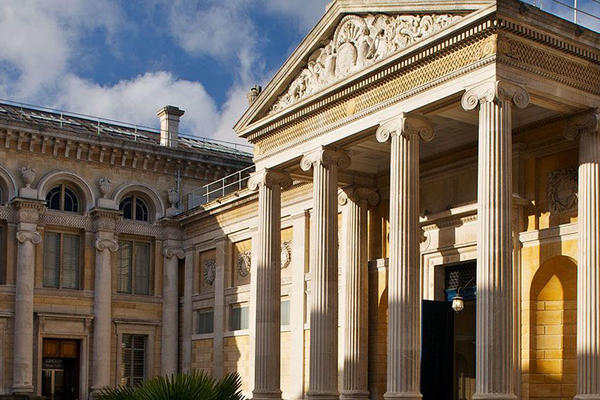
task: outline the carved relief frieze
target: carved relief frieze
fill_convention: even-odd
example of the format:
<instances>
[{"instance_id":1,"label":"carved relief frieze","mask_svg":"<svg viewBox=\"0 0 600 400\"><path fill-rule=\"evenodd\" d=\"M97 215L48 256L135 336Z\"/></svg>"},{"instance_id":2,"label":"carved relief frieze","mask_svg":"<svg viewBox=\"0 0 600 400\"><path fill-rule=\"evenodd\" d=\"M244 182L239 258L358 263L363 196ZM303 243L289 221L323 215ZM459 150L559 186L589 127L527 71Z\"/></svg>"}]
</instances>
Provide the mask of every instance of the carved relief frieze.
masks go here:
<instances>
[{"instance_id":1,"label":"carved relief frieze","mask_svg":"<svg viewBox=\"0 0 600 400\"><path fill-rule=\"evenodd\" d=\"M553 213L560 213L577 208L578 173L576 168L568 168L566 169L561 169L550 172L548 176L547 191L547 196L549 211Z\"/></svg>"},{"instance_id":2,"label":"carved relief frieze","mask_svg":"<svg viewBox=\"0 0 600 400\"><path fill-rule=\"evenodd\" d=\"M292 247L291 248L292 242L290 241L285 241L281 243L281 256L280 254L281 262L281 269L285 269L288 268L291 263L291 259L292 253L291 251Z\"/></svg>"},{"instance_id":3,"label":"carved relief frieze","mask_svg":"<svg viewBox=\"0 0 600 400\"><path fill-rule=\"evenodd\" d=\"M216 274L216 260L214 259L208 259L210 260L206 260L203 266L203 275L205 283L209 285L210 286L212 286L215 280Z\"/></svg>"},{"instance_id":4,"label":"carved relief frieze","mask_svg":"<svg viewBox=\"0 0 600 400\"><path fill-rule=\"evenodd\" d=\"M249 275L251 268L251 251L247 250L239 253L237 258L236 267L238 274L242 277L246 277Z\"/></svg>"},{"instance_id":5,"label":"carved relief frieze","mask_svg":"<svg viewBox=\"0 0 600 400\"><path fill-rule=\"evenodd\" d=\"M414 15L389 15L380 14L367 16L349 15L341 20L331 40L310 55L306 66L292 82L284 94L280 96L272 107L270 112L274 113L284 109L323 89L400 51L442 30L463 17L463 16L446 14Z\"/></svg>"}]
</instances>

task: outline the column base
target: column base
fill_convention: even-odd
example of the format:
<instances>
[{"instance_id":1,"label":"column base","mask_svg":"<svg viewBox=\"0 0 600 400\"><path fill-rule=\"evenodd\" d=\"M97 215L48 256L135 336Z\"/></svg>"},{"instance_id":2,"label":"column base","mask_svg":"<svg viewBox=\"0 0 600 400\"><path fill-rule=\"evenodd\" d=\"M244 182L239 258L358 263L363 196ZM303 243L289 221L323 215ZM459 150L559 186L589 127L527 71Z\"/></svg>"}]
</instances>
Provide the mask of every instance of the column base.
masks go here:
<instances>
[{"instance_id":1,"label":"column base","mask_svg":"<svg viewBox=\"0 0 600 400\"><path fill-rule=\"evenodd\" d=\"M311 400L338 400L340 397L339 393L335 392L307 392L305 396L306 399Z\"/></svg>"},{"instance_id":2,"label":"column base","mask_svg":"<svg viewBox=\"0 0 600 400\"><path fill-rule=\"evenodd\" d=\"M18 395L25 395L29 396L33 395L34 389L33 385L18 385L20 384L12 386L11 390L11 394Z\"/></svg>"},{"instance_id":3,"label":"column base","mask_svg":"<svg viewBox=\"0 0 600 400\"><path fill-rule=\"evenodd\" d=\"M399 399L408 400L421 400L423 397L421 393L417 392L409 393L411 392L386 392L384 395L384 399L389 400Z\"/></svg>"},{"instance_id":4,"label":"column base","mask_svg":"<svg viewBox=\"0 0 600 400\"><path fill-rule=\"evenodd\" d=\"M282 398L282 392L279 390L275 391L253 391L252 396L252 400L281 400Z\"/></svg>"},{"instance_id":5,"label":"column base","mask_svg":"<svg viewBox=\"0 0 600 400\"><path fill-rule=\"evenodd\" d=\"M513 394L505 393L475 393L472 398L474 400L517 400L517 396Z\"/></svg>"},{"instance_id":6,"label":"column base","mask_svg":"<svg viewBox=\"0 0 600 400\"><path fill-rule=\"evenodd\" d=\"M370 393L367 391L342 391L340 395L340 400L364 400L369 399Z\"/></svg>"},{"instance_id":7,"label":"column base","mask_svg":"<svg viewBox=\"0 0 600 400\"><path fill-rule=\"evenodd\" d=\"M600 400L600 394L579 394L574 397L574 400Z\"/></svg>"}]
</instances>

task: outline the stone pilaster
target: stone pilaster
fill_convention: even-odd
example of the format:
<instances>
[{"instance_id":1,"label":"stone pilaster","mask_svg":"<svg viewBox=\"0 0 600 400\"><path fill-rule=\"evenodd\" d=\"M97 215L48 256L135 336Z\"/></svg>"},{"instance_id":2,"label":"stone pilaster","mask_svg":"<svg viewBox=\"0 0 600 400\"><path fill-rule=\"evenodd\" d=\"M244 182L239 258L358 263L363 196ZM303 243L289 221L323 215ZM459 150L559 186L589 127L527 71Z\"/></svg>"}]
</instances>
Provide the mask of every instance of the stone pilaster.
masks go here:
<instances>
[{"instance_id":1,"label":"stone pilaster","mask_svg":"<svg viewBox=\"0 0 600 400\"><path fill-rule=\"evenodd\" d=\"M15 199L13 204L17 211L17 219L18 223L16 236L17 242L17 264L15 294L14 341L13 360L13 380L12 393L33 394L32 370L33 364L33 333L34 274L35 262L35 246L41 242L41 236L37 230L37 224L40 214L44 208L42 203L34 200Z\"/></svg>"},{"instance_id":2,"label":"stone pilaster","mask_svg":"<svg viewBox=\"0 0 600 400\"><path fill-rule=\"evenodd\" d=\"M388 343L387 386L386 399L418 399L422 397L420 390L420 266L419 195L419 140L430 141L434 136L433 128L429 121L421 117L402 113L397 117L382 124L376 132L377 141L384 142L391 139L390 180L390 241L388 291Z\"/></svg>"},{"instance_id":3,"label":"stone pilaster","mask_svg":"<svg viewBox=\"0 0 600 400\"><path fill-rule=\"evenodd\" d=\"M176 374L178 369L178 341L179 321L178 317L179 313L178 278L179 260L185 258L185 253L179 242L169 240L167 245L163 247L163 255L164 259L163 268L163 296L162 319L161 342L161 372L162 376Z\"/></svg>"},{"instance_id":4,"label":"stone pilaster","mask_svg":"<svg viewBox=\"0 0 600 400\"><path fill-rule=\"evenodd\" d=\"M226 236L215 239L216 260L215 259L214 302L214 314L213 351L213 377L218 379L224 376L224 337L226 316L225 295L225 271L230 268L231 258L231 240Z\"/></svg>"},{"instance_id":5,"label":"stone pilaster","mask_svg":"<svg viewBox=\"0 0 600 400\"><path fill-rule=\"evenodd\" d=\"M290 186L292 182L287 174L270 170L262 170L255 173L250 177L248 185L251 190L257 190L259 195L258 204L258 233L256 273L256 307L255 316L256 320L254 340L255 364L254 372L255 382L253 393L253 399L281 399L280 378L280 318L281 284L280 240L281 234L281 189Z\"/></svg>"},{"instance_id":6,"label":"stone pilaster","mask_svg":"<svg viewBox=\"0 0 600 400\"><path fill-rule=\"evenodd\" d=\"M574 117L567 124L565 136L570 139L574 139L579 135L578 202L578 271L577 360L577 400L600 400L600 310L599 306L600 302L600 202L600 109L596 109Z\"/></svg>"},{"instance_id":7,"label":"stone pilaster","mask_svg":"<svg viewBox=\"0 0 600 400\"><path fill-rule=\"evenodd\" d=\"M338 168L348 167L351 161L345 153L327 148L320 147L302 156L301 167L305 172L313 168L313 214L311 223L311 257L310 262L311 284L310 324L309 387L307 394L308 399L338 399L338 372L337 368L338 356L338 286L337 217L338 211L337 194Z\"/></svg>"},{"instance_id":8,"label":"stone pilaster","mask_svg":"<svg viewBox=\"0 0 600 400\"><path fill-rule=\"evenodd\" d=\"M522 109L530 103L528 93L521 87L504 81L490 81L468 90L461 99L464 110L472 110L479 107L478 174L478 221L476 327L476 391L473 399L490 399L501 400L516 399L514 392L513 347L513 281L511 216L512 206L512 126L511 111L513 104Z\"/></svg>"},{"instance_id":9,"label":"stone pilaster","mask_svg":"<svg viewBox=\"0 0 600 400\"><path fill-rule=\"evenodd\" d=\"M369 399L368 382L368 263L367 252L368 240L367 229L368 207L376 205L379 200L379 196L375 191L365 188L347 188L340 192L338 198L339 204L346 207L345 217L345 243L346 260L345 273L345 297L343 375L341 399Z\"/></svg>"},{"instance_id":10,"label":"stone pilaster","mask_svg":"<svg viewBox=\"0 0 600 400\"><path fill-rule=\"evenodd\" d=\"M192 345L193 321L193 306L192 301L194 276L195 250L192 246L191 248L185 248L184 285L183 318L182 325L182 372L186 373L190 371L191 367Z\"/></svg>"},{"instance_id":11,"label":"stone pilaster","mask_svg":"<svg viewBox=\"0 0 600 400\"><path fill-rule=\"evenodd\" d=\"M118 243L115 239L115 231L116 221L121 214L117 211L97 209L92 212L96 233L95 249L96 247L94 290L93 350L92 373L92 383L91 390L94 397L102 388L110 385L110 368L111 348L112 292L112 253L118 252Z\"/></svg>"}]
</instances>

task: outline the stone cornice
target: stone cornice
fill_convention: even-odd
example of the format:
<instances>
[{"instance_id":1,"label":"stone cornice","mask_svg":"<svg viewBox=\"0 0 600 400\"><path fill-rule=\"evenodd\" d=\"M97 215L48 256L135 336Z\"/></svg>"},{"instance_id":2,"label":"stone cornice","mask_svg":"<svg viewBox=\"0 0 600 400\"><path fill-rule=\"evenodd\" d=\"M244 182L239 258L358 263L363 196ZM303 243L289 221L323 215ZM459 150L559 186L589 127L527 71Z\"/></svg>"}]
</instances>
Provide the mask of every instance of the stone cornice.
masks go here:
<instances>
[{"instance_id":1,"label":"stone cornice","mask_svg":"<svg viewBox=\"0 0 600 400\"><path fill-rule=\"evenodd\" d=\"M82 162L100 163L115 167L151 171L155 173L173 174L179 168L184 176L199 179L213 180L220 176L244 167L250 163L239 160L229 160L226 156L206 155L182 149L175 149L163 146L107 137L103 135L97 137L93 135L84 136L72 133L67 130L53 129L47 129L41 130L26 122L0 121L0 146L7 150L44 154L54 157L76 160Z\"/></svg>"}]
</instances>

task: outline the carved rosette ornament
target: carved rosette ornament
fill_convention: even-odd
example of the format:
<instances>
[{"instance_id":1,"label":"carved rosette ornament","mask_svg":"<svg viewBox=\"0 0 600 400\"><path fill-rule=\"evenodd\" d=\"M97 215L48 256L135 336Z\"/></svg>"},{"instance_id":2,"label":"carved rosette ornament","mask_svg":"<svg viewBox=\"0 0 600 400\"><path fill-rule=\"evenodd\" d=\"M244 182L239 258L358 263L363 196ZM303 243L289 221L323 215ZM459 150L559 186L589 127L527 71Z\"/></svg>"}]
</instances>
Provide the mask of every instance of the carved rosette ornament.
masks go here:
<instances>
[{"instance_id":1,"label":"carved rosette ornament","mask_svg":"<svg viewBox=\"0 0 600 400\"><path fill-rule=\"evenodd\" d=\"M211 287L214 283L216 275L216 260L214 259L208 259L210 260L206 260L203 266L203 273L204 281Z\"/></svg>"},{"instance_id":2,"label":"carved rosette ornament","mask_svg":"<svg viewBox=\"0 0 600 400\"><path fill-rule=\"evenodd\" d=\"M432 140L435 134L433 126L429 120L424 117L411 114L401 113L399 116L385 122L380 125L376 132L376 138L379 142L383 143L388 141L393 134L400 135L409 138L415 136L420 137L423 141L428 142Z\"/></svg>"},{"instance_id":3,"label":"carved rosette ornament","mask_svg":"<svg viewBox=\"0 0 600 400\"><path fill-rule=\"evenodd\" d=\"M249 275L251 268L251 252L252 251L248 250L244 252L241 252L238 254L236 266L239 274L242 277L246 277Z\"/></svg>"},{"instance_id":4,"label":"carved rosette ornament","mask_svg":"<svg viewBox=\"0 0 600 400\"><path fill-rule=\"evenodd\" d=\"M395 54L412 45L446 28L463 17L461 16L446 14L414 15L394 15L377 14L364 16L350 15L343 18L338 25L331 40L310 55L305 67L292 82L271 108L270 113L274 113L284 109L325 88L347 77Z\"/></svg>"},{"instance_id":5,"label":"carved rosette ornament","mask_svg":"<svg viewBox=\"0 0 600 400\"><path fill-rule=\"evenodd\" d=\"M30 242L35 245L41 243L41 236L39 232L35 231L25 231L21 230L16 233L16 237L18 242L22 244L28 242Z\"/></svg>"},{"instance_id":6,"label":"carved rosette ornament","mask_svg":"<svg viewBox=\"0 0 600 400\"><path fill-rule=\"evenodd\" d=\"M176 257L179 259L184 259L185 255L183 248L175 246L168 246L163 249L163 256L168 259L170 259L174 257Z\"/></svg>"},{"instance_id":7,"label":"carved rosette ornament","mask_svg":"<svg viewBox=\"0 0 600 400\"><path fill-rule=\"evenodd\" d=\"M571 210L577 207L577 198L578 174L577 169L573 168L554 170L549 173L547 188L547 198L550 212L559 213Z\"/></svg>"},{"instance_id":8,"label":"carved rosette ornament","mask_svg":"<svg viewBox=\"0 0 600 400\"><path fill-rule=\"evenodd\" d=\"M462 107L468 111L474 109L482 103L511 101L517 108L523 109L529 105L530 99L528 92L522 87L513 83L505 81L489 81L467 90L463 96L461 102Z\"/></svg>"},{"instance_id":9,"label":"carved rosette ornament","mask_svg":"<svg viewBox=\"0 0 600 400\"><path fill-rule=\"evenodd\" d=\"M281 244L281 256L280 254L281 262L281 269L285 269L288 268L291 263L291 241L286 241Z\"/></svg>"},{"instance_id":10,"label":"carved rosette ornament","mask_svg":"<svg viewBox=\"0 0 600 400\"><path fill-rule=\"evenodd\" d=\"M104 238L98 238L95 243L95 248L99 251L103 251L107 249L111 252L114 253L114 252L118 251L119 247L118 242L112 239Z\"/></svg>"}]
</instances>

